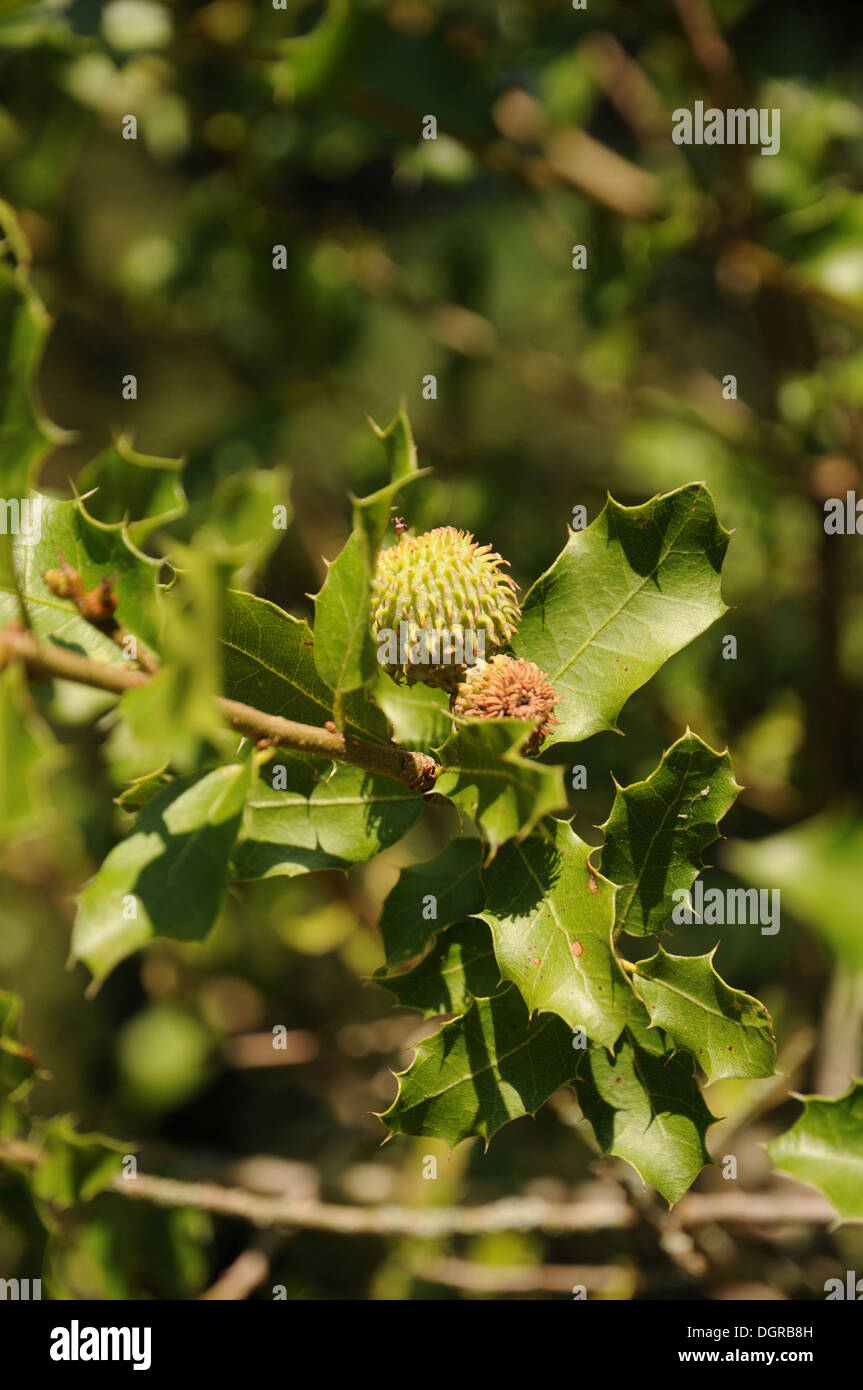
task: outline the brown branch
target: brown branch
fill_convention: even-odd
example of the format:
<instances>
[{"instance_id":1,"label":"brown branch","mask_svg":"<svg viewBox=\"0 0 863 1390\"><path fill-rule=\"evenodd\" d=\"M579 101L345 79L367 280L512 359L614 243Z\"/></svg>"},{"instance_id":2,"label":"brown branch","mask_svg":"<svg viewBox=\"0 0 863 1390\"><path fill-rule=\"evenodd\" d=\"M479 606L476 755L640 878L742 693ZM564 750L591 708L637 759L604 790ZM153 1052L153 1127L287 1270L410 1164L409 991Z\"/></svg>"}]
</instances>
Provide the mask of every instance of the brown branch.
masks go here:
<instances>
[{"instance_id":1,"label":"brown branch","mask_svg":"<svg viewBox=\"0 0 863 1390\"><path fill-rule=\"evenodd\" d=\"M442 124L439 129L470 152L490 169L529 188L564 187L583 194L618 213L639 221L658 216L662 205L660 184L654 176L576 127L570 127L550 133L542 154L524 154L505 140L480 140ZM395 129L407 137L417 139L422 116L358 87L350 87L345 94L346 103L355 113Z\"/></svg>"},{"instance_id":2,"label":"brown branch","mask_svg":"<svg viewBox=\"0 0 863 1390\"><path fill-rule=\"evenodd\" d=\"M285 1034L279 1048L274 1047L274 1034L267 1032L252 1034L237 1034L226 1039L221 1048L221 1055L226 1065L237 1069L303 1065L315 1059L319 1053L319 1043L313 1034L305 1030L292 1030Z\"/></svg>"},{"instance_id":3,"label":"brown branch","mask_svg":"<svg viewBox=\"0 0 863 1390\"><path fill-rule=\"evenodd\" d=\"M264 1195L207 1181L191 1182L141 1173L134 1177L115 1176L110 1190L131 1199L169 1208L185 1207L245 1220L264 1228L317 1230L346 1235L367 1235L434 1240L451 1235L473 1235L506 1230L538 1230L552 1235L630 1228L638 1224L640 1216L625 1200L608 1195L607 1189L570 1201L554 1202L543 1198L518 1196L477 1206L411 1208L388 1205L363 1207L331 1204L312 1199ZM762 1193L726 1192L687 1195L674 1210L675 1219L683 1229L714 1223L752 1226L831 1225L837 1220L833 1207L822 1196L790 1181ZM0 1163L35 1165L43 1161L39 1147L18 1140L0 1144Z\"/></svg>"},{"instance_id":4,"label":"brown branch","mask_svg":"<svg viewBox=\"0 0 863 1390\"><path fill-rule=\"evenodd\" d=\"M401 781L418 790L430 790L439 770L438 764L428 755L402 749L394 744L375 744L329 728L321 728L282 718L230 699L218 698L217 703L223 716L236 731L255 741L265 740L271 744L348 763L368 771ZM0 632L0 655L20 657L32 678L40 679L64 679L119 695L148 683L151 676L134 668L97 662L56 644L39 643L32 634L15 625Z\"/></svg>"},{"instance_id":5,"label":"brown branch","mask_svg":"<svg viewBox=\"0 0 863 1390\"><path fill-rule=\"evenodd\" d=\"M145 672L154 675L159 666L154 656L116 618L117 599L115 591L115 576L103 576L92 590L87 591L80 573L67 562L62 551L57 551L60 569L43 571L43 578L54 595L71 600L81 618L101 632L125 652L128 643L132 642L135 662ZM28 620L25 626L31 626Z\"/></svg>"},{"instance_id":6,"label":"brown branch","mask_svg":"<svg viewBox=\"0 0 863 1390\"><path fill-rule=\"evenodd\" d=\"M539 1230L552 1234L627 1228L637 1224L638 1214L624 1202L606 1197L560 1202L528 1197L508 1198L475 1207L417 1209L397 1206L357 1207L291 1199L271 1198L207 1183L186 1183L140 1173L136 1179L117 1179L112 1187L130 1198L165 1206L190 1206L220 1214L242 1217L262 1225L326 1231L348 1235L410 1236L423 1239L506 1230ZM826 1199L789 1184L788 1189L762 1193L693 1194L682 1200L674 1213L683 1228L715 1223L753 1225L834 1224L837 1213Z\"/></svg>"},{"instance_id":7,"label":"brown branch","mask_svg":"<svg viewBox=\"0 0 863 1390\"><path fill-rule=\"evenodd\" d=\"M857 303L822 288L776 253L747 239L736 239L724 248L722 259L723 269L756 287L763 284L780 294L784 294L814 309L836 318L859 330L863 327L863 308Z\"/></svg>"},{"instance_id":8,"label":"brown branch","mask_svg":"<svg viewBox=\"0 0 863 1390\"><path fill-rule=\"evenodd\" d=\"M674 0L676 10L696 61L714 86L723 103L733 104L740 95L741 87L733 52L724 37L712 13L708 0Z\"/></svg>"},{"instance_id":9,"label":"brown branch","mask_svg":"<svg viewBox=\"0 0 863 1390\"><path fill-rule=\"evenodd\" d=\"M200 1301L243 1301L268 1277L273 1255L282 1241L282 1237L272 1232L265 1232L260 1235L249 1248L243 1251L206 1291L199 1296Z\"/></svg>"},{"instance_id":10,"label":"brown branch","mask_svg":"<svg viewBox=\"0 0 863 1390\"><path fill-rule=\"evenodd\" d=\"M579 1285L590 1291L609 1293L634 1290L638 1280L627 1266L611 1264L602 1266L582 1265L487 1265L456 1257L439 1256L415 1260L410 1268L415 1276L426 1281L475 1292L506 1293L548 1292L569 1294Z\"/></svg>"},{"instance_id":11,"label":"brown branch","mask_svg":"<svg viewBox=\"0 0 863 1390\"><path fill-rule=\"evenodd\" d=\"M732 49L725 39L714 17L708 0L674 0L679 19L695 59L705 75L713 99L720 108L729 109L743 104L743 86ZM725 154L734 178L733 185L725 197L732 224L742 228L750 218L751 202L748 185L748 149L743 143L725 146Z\"/></svg>"},{"instance_id":12,"label":"brown branch","mask_svg":"<svg viewBox=\"0 0 863 1390\"><path fill-rule=\"evenodd\" d=\"M612 33L602 31L586 36L578 47L608 100L643 145L672 145L670 125L666 108L658 92L639 64Z\"/></svg>"},{"instance_id":13,"label":"brown branch","mask_svg":"<svg viewBox=\"0 0 863 1390\"><path fill-rule=\"evenodd\" d=\"M790 1182L769 1191L755 1193L737 1192L687 1195L674 1210L674 1214L685 1229L708 1224L759 1226L780 1226L800 1224L833 1225L838 1221L836 1211L824 1197L802 1186Z\"/></svg>"},{"instance_id":14,"label":"brown branch","mask_svg":"<svg viewBox=\"0 0 863 1390\"><path fill-rule=\"evenodd\" d=\"M439 1208L416 1208L393 1206L348 1206L321 1202L268 1197L211 1183L187 1183L140 1173L136 1179L117 1179L112 1187L127 1197L169 1207L188 1206L213 1213L243 1218L259 1225L291 1229L317 1230L346 1235L370 1235L435 1240L448 1235L466 1235L507 1230L540 1230L553 1233L625 1228L636 1224L636 1215L623 1201L606 1199L556 1203L525 1197L506 1199L475 1207Z\"/></svg>"},{"instance_id":15,"label":"brown branch","mask_svg":"<svg viewBox=\"0 0 863 1390\"><path fill-rule=\"evenodd\" d=\"M835 1095L843 1093L859 1073L863 1038L863 971L853 971L841 965L835 965L820 1031L815 1080L815 1090L821 1095Z\"/></svg>"}]
</instances>

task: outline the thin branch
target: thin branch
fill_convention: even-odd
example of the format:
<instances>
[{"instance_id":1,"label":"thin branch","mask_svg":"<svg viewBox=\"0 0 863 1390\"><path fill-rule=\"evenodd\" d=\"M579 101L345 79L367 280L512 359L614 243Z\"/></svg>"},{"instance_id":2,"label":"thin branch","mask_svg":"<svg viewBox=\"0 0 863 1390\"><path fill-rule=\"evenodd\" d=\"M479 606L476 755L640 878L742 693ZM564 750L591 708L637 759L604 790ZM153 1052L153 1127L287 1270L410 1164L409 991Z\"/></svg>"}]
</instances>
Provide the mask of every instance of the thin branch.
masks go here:
<instances>
[{"instance_id":1,"label":"thin branch","mask_svg":"<svg viewBox=\"0 0 863 1390\"><path fill-rule=\"evenodd\" d=\"M253 707L225 698L218 698L218 706L232 727L246 736L256 740L265 739L272 744L319 756L325 756L357 766L367 771L399 780L416 789L429 791L441 769L434 759L425 754L402 749L393 744L374 744L337 731L335 727L322 729L265 713Z\"/></svg>"},{"instance_id":2,"label":"thin branch","mask_svg":"<svg viewBox=\"0 0 863 1390\"><path fill-rule=\"evenodd\" d=\"M250 739L344 762L401 781L418 790L430 790L439 771L439 765L428 755L399 748L394 744L375 744L337 731L334 726L321 728L282 718L230 699L218 698L217 703L222 714L233 728ZM140 670L93 661L59 645L40 643L28 632L16 626L0 631L0 657L12 655L22 659L31 677L38 679L60 678L120 695L148 683L151 677Z\"/></svg>"},{"instance_id":3,"label":"thin branch","mask_svg":"<svg viewBox=\"0 0 863 1390\"><path fill-rule=\"evenodd\" d=\"M415 1260L411 1267L415 1276L426 1281L475 1292L506 1293L553 1292L570 1294L578 1285L595 1292L634 1291L638 1281L632 1270L625 1266L612 1264L606 1265L487 1265L456 1257L439 1256Z\"/></svg>"},{"instance_id":4,"label":"thin branch","mask_svg":"<svg viewBox=\"0 0 863 1390\"><path fill-rule=\"evenodd\" d=\"M119 695L149 682L149 677L137 668L93 661L63 646L41 643L29 632L16 625L4 628L0 634L0 650L4 659L14 655L23 661L31 677L38 679L64 679Z\"/></svg>"},{"instance_id":5,"label":"thin branch","mask_svg":"<svg viewBox=\"0 0 863 1390\"><path fill-rule=\"evenodd\" d=\"M580 52L587 62L608 100L643 145L667 145L673 149L670 124L665 106L658 92L640 65L612 33L603 31L586 36L580 45Z\"/></svg>"},{"instance_id":6,"label":"thin branch","mask_svg":"<svg viewBox=\"0 0 863 1390\"><path fill-rule=\"evenodd\" d=\"M315 1200L263 1195L210 1182L191 1182L140 1173L133 1177L115 1176L110 1189L128 1199L171 1208L190 1208L244 1220L260 1227L325 1231L336 1234L437 1240L452 1235L473 1235L506 1230L539 1230L551 1235L630 1228L638 1224L640 1216L626 1201L608 1195L606 1190L571 1201L556 1202L536 1197L512 1197L477 1206L411 1208L389 1205L363 1207L331 1204ZM735 1192L687 1195L674 1210L675 1219L684 1228L716 1223L754 1226L833 1225L837 1213L823 1197L789 1181L769 1191L755 1193ZM0 1143L0 1163L35 1165L42 1161L41 1149L24 1141Z\"/></svg>"},{"instance_id":7,"label":"thin branch","mask_svg":"<svg viewBox=\"0 0 863 1390\"><path fill-rule=\"evenodd\" d=\"M790 1037L777 1058L776 1069L772 1076L750 1082L737 1102L729 1104L728 1112L711 1130L711 1136L708 1146L711 1155L717 1157L727 1153L729 1144L740 1131L787 1101L798 1081L799 1075L815 1048L816 1034L814 1029L807 1026L798 1028Z\"/></svg>"},{"instance_id":8,"label":"thin branch","mask_svg":"<svg viewBox=\"0 0 863 1390\"><path fill-rule=\"evenodd\" d=\"M199 1296L200 1301L243 1301L268 1277L273 1255L282 1241L282 1236L272 1232L265 1232L258 1237L249 1248L243 1251L207 1290Z\"/></svg>"},{"instance_id":9,"label":"thin branch","mask_svg":"<svg viewBox=\"0 0 863 1390\"><path fill-rule=\"evenodd\" d=\"M728 97L732 105L740 94L741 86L733 53L717 24L707 0L674 0L675 7L695 58L724 102Z\"/></svg>"},{"instance_id":10,"label":"thin branch","mask_svg":"<svg viewBox=\"0 0 863 1390\"><path fill-rule=\"evenodd\" d=\"M855 1076L859 1075L863 1034L863 972L849 970L838 964L834 970L820 1033L814 1088L822 1095L836 1095L845 1091Z\"/></svg>"},{"instance_id":11,"label":"thin branch","mask_svg":"<svg viewBox=\"0 0 863 1390\"><path fill-rule=\"evenodd\" d=\"M744 238L733 241L723 249L723 263L726 270L733 274L741 275L755 285L763 284L812 308L846 323L859 330L863 327L863 308L857 303L822 288L779 255Z\"/></svg>"},{"instance_id":12,"label":"thin branch","mask_svg":"<svg viewBox=\"0 0 863 1390\"><path fill-rule=\"evenodd\" d=\"M688 1194L673 1211L684 1228L710 1224L760 1226L807 1224L832 1226L838 1221L836 1211L826 1199L804 1187L789 1182L781 1187L758 1193L736 1192L709 1194Z\"/></svg>"},{"instance_id":13,"label":"thin branch","mask_svg":"<svg viewBox=\"0 0 863 1390\"><path fill-rule=\"evenodd\" d=\"M441 131L468 150L488 168L529 188L564 187L583 194L618 213L636 220L650 219L658 215L662 205L660 184L654 176L576 127L563 128L551 133L541 154L523 154L505 140L479 140L449 127L439 126ZM347 105L357 114L392 128L410 138L417 138L422 116L359 87L350 87L345 94Z\"/></svg>"},{"instance_id":14,"label":"thin branch","mask_svg":"<svg viewBox=\"0 0 863 1390\"><path fill-rule=\"evenodd\" d=\"M395 1206L357 1207L265 1197L212 1184L184 1183L139 1173L137 1179L117 1179L113 1187L129 1197L163 1206L191 1206L223 1214L245 1217L257 1224L356 1235L401 1236L430 1239L457 1234L476 1234L506 1230L539 1230L552 1234L628 1228L638 1223L638 1214L620 1200L587 1198L569 1203L527 1197L508 1198L475 1207L413 1209ZM836 1221L836 1212L826 1198L790 1188L766 1193L692 1194L682 1201L674 1213L683 1228L709 1224L780 1225L806 1224L831 1225Z\"/></svg>"},{"instance_id":15,"label":"thin branch","mask_svg":"<svg viewBox=\"0 0 863 1390\"><path fill-rule=\"evenodd\" d=\"M732 49L725 39L714 17L708 0L674 0L675 7L695 60L704 72L713 99L721 109L735 108L743 104L743 86ZM741 227L749 220L751 209L748 181L748 150L745 144L732 144L725 147L725 153L736 182L727 201L733 223Z\"/></svg>"},{"instance_id":16,"label":"thin branch","mask_svg":"<svg viewBox=\"0 0 863 1390\"><path fill-rule=\"evenodd\" d=\"M367 1235L435 1240L455 1233L466 1235L508 1230L540 1230L557 1233L626 1228L636 1224L637 1217L627 1205L617 1200L585 1200L568 1203L554 1203L535 1198L510 1198L475 1207L408 1208L393 1205L361 1207L262 1196L209 1183L186 1183L140 1173L135 1179L117 1179L112 1187L129 1198L170 1207L185 1206L249 1220L254 1224L289 1229L316 1230L345 1235Z\"/></svg>"}]
</instances>

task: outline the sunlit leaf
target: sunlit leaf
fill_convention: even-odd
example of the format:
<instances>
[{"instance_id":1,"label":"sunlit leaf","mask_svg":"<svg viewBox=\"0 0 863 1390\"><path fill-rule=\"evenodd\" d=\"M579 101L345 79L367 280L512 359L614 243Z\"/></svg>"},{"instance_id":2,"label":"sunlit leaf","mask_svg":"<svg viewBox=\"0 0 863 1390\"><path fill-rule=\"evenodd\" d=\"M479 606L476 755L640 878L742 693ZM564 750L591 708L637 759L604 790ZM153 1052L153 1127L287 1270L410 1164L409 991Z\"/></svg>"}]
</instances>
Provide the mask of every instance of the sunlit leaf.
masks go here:
<instances>
[{"instance_id":1,"label":"sunlit leaf","mask_svg":"<svg viewBox=\"0 0 863 1390\"><path fill-rule=\"evenodd\" d=\"M210 552L198 548L173 546L170 559L181 570L162 602L161 667L148 682L122 695L118 710L130 731L134 748L126 749L125 780L168 762L185 774L200 765L205 747L219 744L223 726L215 701L221 686L219 641L223 626L227 571Z\"/></svg>"},{"instance_id":2,"label":"sunlit leaf","mask_svg":"<svg viewBox=\"0 0 863 1390\"><path fill-rule=\"evenodd\" d=\"M465 1013L474 997L488 997L496 992L500 984L500 976L489 931L485 923L476 920L459 923L443 932L423 960L411 970L395 974L378 973L375 978L378 983L396 997L403 1007L417 1009L426 1016Z\"/></svg>"},{"instance_id":3,"label":"sunlit leaf","mask_svg":"<svg viewBox=\"0 0 863 1390\"><path fill-rule=\"evenodd\" d=\"M664 1043L661 1030L648 1029L634 1021L621 1038L613 1056L601 1048L580 1053L575 1087L583 1113L591 1124L601 1149L624 1159L672 1205L681 1198L710 1159L705 1144L706 1132L714 1120L702 1097L696 1081L692 1059L685 1053L675 1053Z\"/></svg>"},{"instance_id":4,"label":"sunlit leaf","mask_svg":"<svg viewBox=\"0 0 863 1390\"><path fill-rule=\"evenodd\" d=\"M381 1116L392 1132L434 1135L453 1146L469 1136L480 1135L487 1141L507 1122L535 1111L561 1086L571 1079L575 1065L569 1029L555 1016L544 1016L531 1021L516 988L510 987L487 999L476 999L466 1013L417 1045L414 1063L399 1078L399 1092L391 1108Z\"/></svg>"},{"instance_id":5,"label":"sunlit leaf","mask_svg":"<svg viewBox=\"0 0 863 1390\"><path fill-rule=\"evenodd\" d=\"M516 984L531 1012L548 1010L558 1014L573 1028L582 1027L590 1039L606 1047L613 1047L636 1004L630 984L613 951L614 887L588 865L591 847L581 842L568 823L547 820L525 842L505 844L484 873L488 904L479 914L490 925L501 975Z\"/></svg>"},{"instance_id":6,"label":"sunlit leaf","mask_svg":"<svg viewBox=\"0 0 863 1390\"><path fill-rule=\"evenodd\" d=\"M514 654L539 664L562 699L555 712L558 720L549 737L551 742L579 740L601 730L614 728L619 711L630 695L654 675L666 660L705 629L726 611L720 595L720 575L729 535L718 523L710 494L702 484L692 484L635 507L624 507L610 498L599 517L586 529L573 532L563 552L526 596L521 624L512 644Z\"/></svg>"},{"instance_id":7,"label":"sunlit leaf","mask_svg":"<svg viewBox=\"0 0 863 1390\"><path fill-rule=\"evenodd\" d=\"M166 458L142 454L135 450L127 437L120 435L78 475L77 486L80 494L96 492L85 499L88 513L102 523L125 529L134 542L140 545L153 530L183 516L189 507L180 476L184 466L183 458Z\"/></svg>"},{"instance_id":8,"label":"sunlit leaf","mask_svg":"<svg viewBox=\"0 0 863 1390\"><path fill-rule=\"evenodd\" d=\"M756 842L735 841L728 845L723 859L733 872L759 889L779 889L783 908L814 928L847 967L855 971L863 969L863 938L858 915L849 905L859 903L863 886L863 819L852 811L834 810Z\"/></svg>"},{"instance_id":9,"label":"sunlit leaf","mask_svg":"<svg viewBox=\"0 0 863 1390\"><path fill-rule=\"evenodd\" d=\"M62 759L62 754L52 735L35 710L20 667L11 665L0 673L0 842L33 830L48 830L52 817L49 778Z\"/></svg>"},{"instance_id":10,"label":"sunlit leaf","mask_svg":"<svg viewBox=\"0 0 863 1390\"><path fill-rule=\"evenodd\" d=\"M674 908L674 891L690 889L701 868L701 851L719 837L718 822L733 803L739 791L728 752L718 753L689 731L663 754L661 763L646 780L617 788L611 814L603 827L602 868L605 875L619 886L616 902L616 925L636 936L661 931Z\"/></svg>"},{"instance_id":11,"label":"sunlit leaf","mask_svg":"<svg viewBox=\"0 0 863 1390\"><path fill-rule=\"evenodd\" d=\"M653 1024L661 1027L673 1044L694 1054L710 1082L727 1077L758 1077L772 1075L775 1066L776 1050L769 1014L761 1002L738 990L732 989L718 976L713 965L713 953L691 957L670 955L660 946L656 955L635 965L632 976L633 987L647 1009Z\"/></svg>"},{"instance_id":12,"label":"sunlit leaf","mask_svg":"<svg viewBox=\"0 0 863 1390\"><path fill-rule=\"evenodd\" d=\"M336 767L324 759L310 759L280 749L251 787L244 814L242 836L234 855L234 874L241 879L299 874L325 868L345 868L368 859L398 840L416 819L424 805L421 796L400 782L343 764Z\"/></svg>"},{"instance_id":13,"label":"sunlit leaf","mask_svg":"<svg viewBox=\"0 0 863 1390\"><path fill-rule=\"evenodd\" d=\"M415 448L407 416L403 408L385 430L372 426L384 447L391 478L390 483L370 496L354 500L354 530L336 560L328 565L326 580L315 600L315 659L320 676L335 691L338 707L344 695L374 682L380 670L370 624L371 587L378 553L384 536L394 499L405 485L422 477L427 470L418 471Z\"/></svg>"},{"instance_id":14,"label":"sunlit leaf","mask_svg":"<svg viewBox=\"0 0 863 1390\"><path fill-rule=\"evenodd\" d=\"M118 645L79 615L71 598L57 597L44 578L45 571L58 570L61 554L66 563L80 575L85 591L95 588L102 579L112 578L117 601L117 621L153 650L158 648L157 609L157 564L149 563L126 543L121 533L95 524L76 500L61 501L37 494L29 532L16 534L12 548L14 566L30 622L37 638L54 640L100 660L122 664L126 659ZM0 553L0 623L19 619L18 599L7 559Z\"/></svg>"},{"instance_id":15,"label":"sunlit leaf","mask_svg":"<svg viewBox=\"0 0 863 1390\"><path fill-rule=\"evenodd\" d=\"M19 1039L19 1031L21 1012L21 1000L16 994L0 989L0 1136L16 1135L22 1127L21 1106L25 1100L36 1078L36 1063L31 1049Z\"/></svg>"},{"instance_id":16,"label":"sunlit leaf","mask_svg":"<svg viewBox=\"0 0 863 1390\"><path fill-rule=\"evenodd\" d=\"M388 963L404 962L419 953L432 935L459 921L480 911L486 899L480 872L483 850L482 842L476 838L457 837L434 859L406 867L385 900L378 925L381 933Z\"/></svg>"},{"instance_id":17,"label":"sunlit leaf","mask_svg":"<svg viewBox=\"0 0 863 1390\"><path fill-rule=\"evenodd\" d=\"M491 846L496 848L511 838L526 835L544 815L562 809L566 802L562 769L543 765L522 756L520 750L534 728L528 721L501 719L466 721L460 724L440 750L442 770L436 782L436 791L450 799L463 812L472 817Z\"/></svg>"},{"instance_id":18,"label":"sunlit leaf","mask_svg":"<svg viewBox=\"0 0 863 1390\"><path fill-rule=\"evenodd\" d=\"M220 909L231 851L239 829L251 773L250 763L222 767L205 775L173 781L142 808L134 832L109 852L95 877L80 894L72 938L72 955L85 962L97 980L103 979L119 962L156 935L186 941L201 940L211 928Z\"/></svg>"},{"instance_id":19,"label":"sunlit leaf","mask_svg":"<svg viewBox=\"0 0 863 1390\"><path fill-rule=\"evenodd\" d=\"M41 1157L33 1172L32 1181L35 1195L60 1210L68 1208L80 1201L88 1201L110 1186L121 1167L126 1146L100 1135L79 1133L70 1116L60 1115L35 1126L31 1139L39 1149Z\"/></svg>"},{"instance_id":20,"label":"sunlit leaf","mask_svg":"<svg viewBox=\"0 0 863 1390\"><path fill-rule=\"evenodd\" d=\"M51 317L30 283L28 275L29 247L14 212L7 203L0 201L0 226L4 240L3 251L12 253L18 264L0 254L0 302L4 327L0 344L3 370L2 411L0 415L0 491L4 498L25 497L38 480L39 470L52 446L70 437L50 421L41 402L38 383L38 375L52 324ZM4 34L0 27L0 42Z\"/></svg>"},{"instance_id":21,"label":"sunlit leaf","mask_svg":"<svg viewBox=\"0 0 863 1390\"><path fill-rule=\"evenodd\" d=\"M816 1096L804 1096L805 1110L791 1128L767 1145L768 1156L776 1166L793 1177L814 1186L829 1199L842 1221L863 1221L863 1080L856 1080L846 1094L834 1099Z\"/></svg>"},{"instance_id":22,"label":"sunlit leaf","mask_svg":"<svg viewBox=\"0 0 863 1390\"><path fill-rule=\"evenodd\" d=\"M381 673L375 687L375 699L392 726L394 741L404 748L423 751L442 746L452 732L452 723L448 709L448 697L442 689L433 688L420 683L410 686L406 684L397 685L388 674Z\"/></svg>"},{"instance_id":23,"label":"sunlit leaf","mask_svg":"<svg viewBox=\"0 0 863 1390\"><path fill-rule=\"evenodd\" d=\"M273 604L252 595L229 591L226 602L225 624L221 639L223 659L223 691L228 697L254 706L268 713L320 727L333 718L333 692L320 678L314 660L314 639L306 621L294 618ZM386 718L360 691L345 698L346 730L358 737L386 742L389 734Z\"/></svg>"}]
</instances>

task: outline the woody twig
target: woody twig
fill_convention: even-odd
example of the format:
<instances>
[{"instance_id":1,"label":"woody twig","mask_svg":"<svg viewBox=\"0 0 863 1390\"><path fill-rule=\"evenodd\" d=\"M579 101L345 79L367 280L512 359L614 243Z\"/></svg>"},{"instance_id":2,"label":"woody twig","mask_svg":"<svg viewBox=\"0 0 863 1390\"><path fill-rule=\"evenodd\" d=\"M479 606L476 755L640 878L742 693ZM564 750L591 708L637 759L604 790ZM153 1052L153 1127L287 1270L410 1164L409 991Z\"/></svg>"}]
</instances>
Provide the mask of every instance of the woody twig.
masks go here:
<instances>
[{"instance_id":1,"label":"woody twig","mask_svg":"<svg viewBox=\"0 0 863 1390\"><path fill-rule=\"evenodd\" d=\"M79 616L122 648L126 656L133 652L132 658L143 671L153 675L158 668L158 662L139 639L119 623L116 616L117 598L115 591L116 575L101 578L95 587L88 591L79 572L68 563L62 553L58 551L59 568L45 571L43 577L54 596L70 599L74 604Z\"/></svg>"}]
</instances>

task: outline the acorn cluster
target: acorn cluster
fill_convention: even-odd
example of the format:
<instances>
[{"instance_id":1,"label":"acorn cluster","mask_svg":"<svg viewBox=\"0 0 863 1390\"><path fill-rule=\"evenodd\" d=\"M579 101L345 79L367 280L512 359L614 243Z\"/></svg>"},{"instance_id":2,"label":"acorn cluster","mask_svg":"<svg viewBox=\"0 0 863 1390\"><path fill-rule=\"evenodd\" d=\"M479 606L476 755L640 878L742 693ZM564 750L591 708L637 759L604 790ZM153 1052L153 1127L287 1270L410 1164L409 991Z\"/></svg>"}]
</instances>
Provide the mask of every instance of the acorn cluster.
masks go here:
<instances>
[{"instance_id":1,"label":"acorn cluster","mask_svg":"<svg viewBox=\"0 0 863 1390\"><path fill-rule=\"evenodd\" d=\"M520 615L516 584L501 568L507 563L487 545L478 545L471 534L446 525L416 537L403 531L395 545L379 554L372 599L372 628L382 654L381 642L392 634L398 642L393 660L381 661L394 679L442 687L454 693L467 665L498 652L514 635ZM463 653L468 661L457 659Z\"/></svg>"},{"instance_id":2,"label":"acorn cluster","mask_svg":"<svg viewBox=\"0 0 863 1390\"><path fill-rule=\"evenodd\" d=\"M380 663L396 682L421 683L448 691L454 714L472 718L520 717L535 722L536 730L524 747L524 752L537 752L554 722L553 711L559 699L544 673L531 662L506 655L503 650L515 634L521 617L516 584L505 571L508 563L488 545L479 545L470 533L447 525L414 537L404 530L394 545L380 553L373 584L371 618Z\"/></svg>"},{"instance_id":3,"label":"acorn cluster","mask_svg":"<svg viewBox=\"0 0 863 1390\"><path fill-rule=\"evenodd\" d=\"M483 718L519 718L533 721L537 728L523 746L522 753L536 753L555 723L554 710L560 699L543 671L529 660L498 655L468 671L459 686L452 707L454 713L462 717Z\"/></svg>"}]
</instances>

